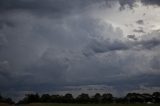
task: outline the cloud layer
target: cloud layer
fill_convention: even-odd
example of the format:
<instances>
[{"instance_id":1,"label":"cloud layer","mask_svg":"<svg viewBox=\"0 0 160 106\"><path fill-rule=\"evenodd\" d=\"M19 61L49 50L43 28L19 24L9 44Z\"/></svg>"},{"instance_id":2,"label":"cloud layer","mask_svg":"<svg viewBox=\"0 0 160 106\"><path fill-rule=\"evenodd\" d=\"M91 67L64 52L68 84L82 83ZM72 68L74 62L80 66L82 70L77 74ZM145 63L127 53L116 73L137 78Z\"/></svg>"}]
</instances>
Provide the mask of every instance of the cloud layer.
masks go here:
<instances>
[{"instance_id":1,"label":"cloud layer","mask_svg":"<svg viewBox=\"0 0 160 106\"><path fill-rule=\"evenodd\" d=\"M115 25L95 16L95 12L100 12L103 10L107 10L114 9L118 2L120 11L127 4L131 7L133 7L133 0L125 1L121 1L113 0L115 1L102 0L100 3L95 0L88 0L84 2L80 0L70 0L66 2L65 0L38 0L40 1L32 0L19 0L15 1L9 0L1 0L0 3L0 58L0 92L6 92L7 95L24 92L25 93L31 91L41 92L62 90L66 89L66 86L83 86L94 85L98 86L103 85L110 86L118 90L123 89L127 91L128 89L132 90L140 86L159 87L158 81L160 80L159 76L160 64L159 57L160 59L160 33L158 30L143 34L143 36L130 35L126 36L121 28L113 26ZM143 4L159 4L155 2L142 1ZM142 25L144 24L143 20L139 20L135 23ZM137 32L141 30L134 30Z\"/></svg>"}]
</instances>

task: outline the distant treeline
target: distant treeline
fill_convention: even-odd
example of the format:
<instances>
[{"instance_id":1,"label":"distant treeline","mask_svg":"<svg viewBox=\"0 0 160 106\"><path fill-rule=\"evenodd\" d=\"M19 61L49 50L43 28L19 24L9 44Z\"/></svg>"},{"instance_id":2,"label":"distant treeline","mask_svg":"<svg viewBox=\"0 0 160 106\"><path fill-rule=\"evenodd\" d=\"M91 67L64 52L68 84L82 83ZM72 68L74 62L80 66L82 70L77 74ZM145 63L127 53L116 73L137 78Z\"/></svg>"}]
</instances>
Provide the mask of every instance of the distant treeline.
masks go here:
<instances>
[{"instance_id":1,"label":"distant treeline","mask_svg":"<svg viewBox=\"0 0 160 106\"><path fill-rule=\"evenodd\" d=\"M10 98L5 98L0 95L0 103L3 103L14 104L13 100Z\"/></svg>"},{"instance_id":2,"label":"distant treeline","mask_svg":"<svg viewBox=\"0 0 160 106\"><path fill-rule=\"evenodd\" d=\"M100 95L102 94L97 93L93 96L92 97L87 94L83 93L78 96L75 98L70 94L69 93L64 95L65 96L59 95L54 95L44 94L40 96L39 94L27 94L23 99L18 102L20 104L26 104L35 102L48 103L160 103L160 92L154 92L153 94L143 93L145 94L133 93L129 93L124 97L119 97L121 98L115 97L113 97L113 95L109 93Z\"/></svg>"},{"instance_id":3,"label":"distant treeline","mask_svg":"<svg viewBox=\"0 0 160 106\"><path fill-rule=\"evenodd\" d=\"M72 94L59 95L55 95L43 94L41 96L38 94L26 94L24 98L17 103L18 104L22 104L35 103L39 102L40 103L133 103L131 104L138 103L160 103L160 92L154 92L153 94L143 93L144 94L136 93L128 93L126 96L122 97L114 97L111 93L101 94L97 93L93 96L89 96L88 94L83 93L74 98ZM0 102L2 102L11 104L15 103L9 98L3 98L1 95L0 97Z\"/></svg>"}]
</instances>

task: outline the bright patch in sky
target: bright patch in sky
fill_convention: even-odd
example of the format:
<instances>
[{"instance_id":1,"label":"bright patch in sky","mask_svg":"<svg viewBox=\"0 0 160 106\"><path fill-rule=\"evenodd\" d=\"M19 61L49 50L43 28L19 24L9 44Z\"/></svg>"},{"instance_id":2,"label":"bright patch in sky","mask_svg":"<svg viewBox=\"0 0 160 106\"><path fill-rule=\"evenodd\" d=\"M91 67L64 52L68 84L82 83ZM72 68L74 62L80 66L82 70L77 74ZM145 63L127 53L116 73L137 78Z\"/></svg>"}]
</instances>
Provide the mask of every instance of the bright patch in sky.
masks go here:
<instances>
[{"instance_id":1,"label":"bright patch in sky","mask_svg":"<svg viewBox=\"0 0 160 106\"><path fill-rule=\"evenodd\" d=\"M157 6L146 6L139 2L138 1L135 5L135 7L131 9L127 5L126 8L120 11L120 5L117 3L113 4L116 5L111 8L103 9L99 9L101 10L97 13L93 15L104 20L104 22L109 23L114 27L120 27L118 28L122 29L124 36L130 35L134 35L138 36L145 35L147 33L149 33L155 30L160 30L160 8Z\"/></svg>"}]
</instances>

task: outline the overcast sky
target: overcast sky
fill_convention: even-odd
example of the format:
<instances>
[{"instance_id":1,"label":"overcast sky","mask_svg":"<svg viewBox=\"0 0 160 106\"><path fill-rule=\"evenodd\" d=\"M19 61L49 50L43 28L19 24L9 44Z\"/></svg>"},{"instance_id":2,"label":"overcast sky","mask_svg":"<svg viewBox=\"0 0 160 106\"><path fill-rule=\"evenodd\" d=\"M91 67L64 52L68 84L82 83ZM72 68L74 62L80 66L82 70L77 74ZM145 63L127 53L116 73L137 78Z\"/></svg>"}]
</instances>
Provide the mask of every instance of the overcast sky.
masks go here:
<instances>
[{"instance_id":1,"label":"overcast sky","mask_svg":"<svg viewBox=\"0 0 160 106\"><path fill-rule=\"evenodd\" d=\"M116 95L123 95L124 93L133 91L140 92L147 92L160 91L160 13L160 0L0 0L0 92L4 95L19 98L26 93L34 92L43 93L63 93L70 92L74 94L82 92L92 93L99 92L110 92Z\"/></svg>"}]
</instances>

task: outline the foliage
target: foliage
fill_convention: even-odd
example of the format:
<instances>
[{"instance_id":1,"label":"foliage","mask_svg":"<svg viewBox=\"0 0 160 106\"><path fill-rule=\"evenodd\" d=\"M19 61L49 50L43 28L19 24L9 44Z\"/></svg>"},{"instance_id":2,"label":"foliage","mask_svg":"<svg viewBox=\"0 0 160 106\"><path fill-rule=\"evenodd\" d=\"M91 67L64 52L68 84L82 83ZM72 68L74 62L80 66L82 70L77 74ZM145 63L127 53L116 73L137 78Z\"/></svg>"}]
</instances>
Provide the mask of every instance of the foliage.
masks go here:
<instances>
[{"instance_id":1,"label":"foliage","mask_svg":"<svg viewBox=\"0 0 160 106\"><path fill-rule=\"evenodd\" d=\"M93 96L91 97L87 94L83 93L78 96L75 98L70 94L69 93L64 95L54 95L44 94L40 96L37 94L27 94L25 98L18 102L20 103L18 104L38 103L36 102L45 103L78 103L82 104L91 103L122 103L134 104L145 103L160 103L160 92L154 92L153 94L149 94L145 93L141 94L137 93L129 93L124 97L116 98L118 97L113 97L113 95L109 93L100 95L102 94L97 93Z\"/></svg>"},{"instance_id":2,"label":"foliage","mask_svg":"<svg viewBox=\"0 0 160 106\"><path fill-rule=\"evenodd\" d=\"M13 100L10 98L5 98L0 95L0 103L3 103L14 104Z\"/></svg>"}]
</instances>

